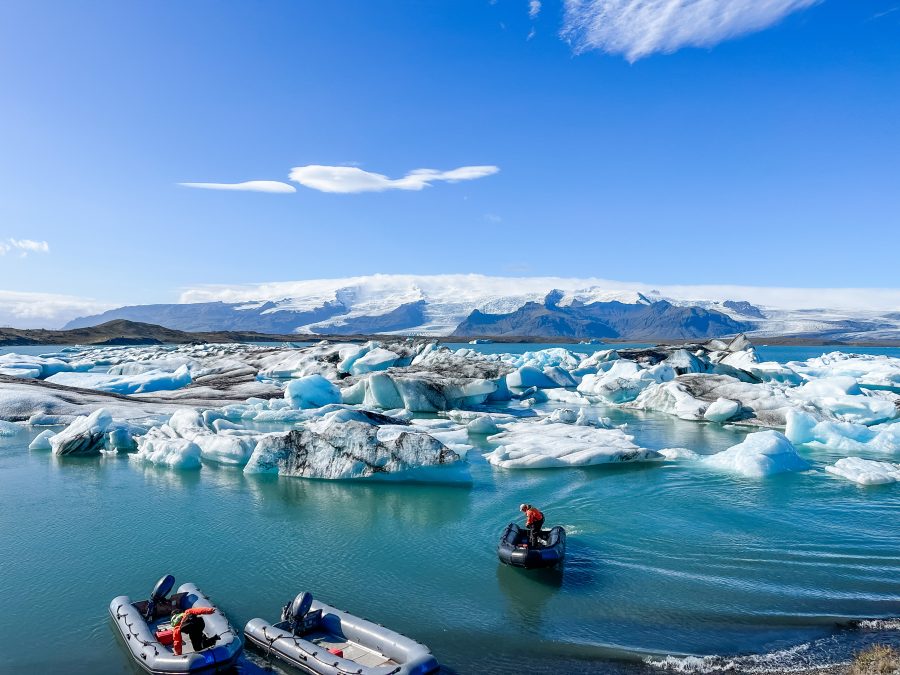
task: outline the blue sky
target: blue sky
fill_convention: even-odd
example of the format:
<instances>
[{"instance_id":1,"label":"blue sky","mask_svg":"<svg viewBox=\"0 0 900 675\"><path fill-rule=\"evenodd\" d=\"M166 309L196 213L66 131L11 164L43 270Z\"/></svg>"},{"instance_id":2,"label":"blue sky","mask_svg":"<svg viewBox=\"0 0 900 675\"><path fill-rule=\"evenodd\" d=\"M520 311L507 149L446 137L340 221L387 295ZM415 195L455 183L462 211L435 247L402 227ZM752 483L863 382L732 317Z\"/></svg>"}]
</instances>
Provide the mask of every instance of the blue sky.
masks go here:
<instances>
[{"instance_id":1,"label":"blue sky","mask_svg":"<svg viewBox=\"0 0 900 675\"><path fill-rule=\"evenodd\" d=\"M207 283L231 284L383 273L455 273L597 277L662 284L896 287L900 218L900 0L773 0L763 12L753 0L700 0L694 16L672 0L673 12L661 19L647 0L516 1L510 0L291 2L51 2L11 0L0 5L0 302L90 303L117 304L176 300L184 289ZM413 178L399 185L363 172L399 179L415 169L452 170L462 167L493 167L454 181ZM254 180L277 181L295 190L284 193L191 188L180 183L237 183ZM382 190L354 193L321 192L349 169L350 188L361 182ZM293 167L344 167L302 170L290 181Z\"/></svg>"}]
</instances>

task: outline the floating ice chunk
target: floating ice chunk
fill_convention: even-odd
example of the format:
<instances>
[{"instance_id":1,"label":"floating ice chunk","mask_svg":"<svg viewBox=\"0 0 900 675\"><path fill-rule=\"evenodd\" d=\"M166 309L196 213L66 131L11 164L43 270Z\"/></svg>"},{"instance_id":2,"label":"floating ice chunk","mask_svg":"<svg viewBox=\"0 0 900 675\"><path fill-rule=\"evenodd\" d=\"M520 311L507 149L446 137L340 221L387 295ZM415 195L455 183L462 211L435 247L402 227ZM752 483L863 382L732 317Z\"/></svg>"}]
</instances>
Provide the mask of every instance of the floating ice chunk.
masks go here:
<instances>
[{"instance_id":1,"label":"floating ice chunk","mask_svg":"<svg viewBox=\"0 0 900 675\"><path fill-rule=\"evenodd\" d=\"M9 437L14 436L21 432L24 428L19 425L11 422L0 420L0 437Z\"/></svg>"},{"instance_id":2,"label":"floating ice chunk","mask_svg":"<svg viewBox=\"0 0 900 675\"><path fill-rule=\"evenodd\" d=\"M841 421L865 424L872 424L895 418L898 413L897 407L888 399L864 394L854 377L841 376L813 380L795 389L787 390L788 397L808 403L829 416Z\"/></svg>"},{"instance_id":3,"label":"floating ice chunk","mask_svg":"<svg viewBox=\"0 0 900 675\"><path fill-rule=\"evenodd\" d=\"M547 368L560 368L568 371L576 368L583 359L580 354L576 354L564 348L550 348L541 350L526 352L520 355L512 354L501 354L500 359L516 368L531 367L541 371Z\"/></svg>"},{"instance_id":4,"label":"floating ice chunk","mask_svg":"<svg viewBox=\"0 0 900 675\"><path fill-rule=\"evenodd\" d=\"M12 353L0 355L0 373L14 377L25 379L44 379L57 373L75 370L74 366L61 359L52 357L27 355Z\"/></svg>"},{"instance_id":5,"label":"floating ice chunk","mask_svg":"<svg viewBox=\"0 0 900 675\"><path fill-rule=\"evenodd\" d=\"M786 365L808 378L823 378L843 375L852 377L863 387L887 389L900 393L900 358L883 355L868 355L831 352L820 357L801 362L791 362Z\"/></svg>"},{"instance_id":6,"label":"floating ice chunk","mask_svg":"<svg viewBox=\"0 0 900 675\"><path fill-rule=\"evenodd\" d=\"M608 370L599 372L595 375L586 374L577 388L579 392L591 396L596 396L613 403L622 403L634 400L646 388L652 384L670 381L675 377L675 370L664 362L646 369L634 362L620 359L614 362Z\"/></svg>"},{"instance_id":7,"label":"floating ice chunk","mask_svg":"<svg viewBox=\"0 0 900 675\"><path fill-rule=\"evenodd\" d=\"M206 434L193 437L193 441L200 449L203 461L210 461L222 464L238 466L242 466L248 462L256 442L254 438L244 438L228 435Z\"/></svg>"},{"instance_id":8,"label":"floating ice chunk","mask_svg":"<svg viewBox=\"0 0 900 675\"><path fill-rule=\"evenodd\" d=\"M49 451L53 449L49 439L55 435L55 432L51 430L45 430L41 432L33 439L29 445L29 450L38 451Z\"/></svg>"},{"instance_id":9,"label":"floating ice chunk","mask_svg":"<svg viewBox=\"0 0 900 675\"><path fill-rule=\"evenodd\" d=\"M179 437L167 424L161 427L154 427L145 435L138 439L138 452L130 456L133 460L178 469L199 469L201 465L201 449L195 443Z\"/></svg>"},{"instance_id":10,"label":"floating ice chunk","mask_svg":"<svg viewBox=\"0 0 900 675\"><path fill-rule=\"evenodd\" d=\"M619 429L602 429L593 427L551 422L546 424L520 423L499 434L489 437L489 441L501 444L498 448L484 456L492 465L507 469L548 468L593 465L620 462L634 462L660 459L661 455L657 452L639 447L632 442L633 438Z\"/></svg>"},{"instance_id":11,"label":"floating ice chunk","mask_svg":"<svg viewBox=\"0 0 900 675\"><path fill-rule=\"evenodd\" d=\"M553 388L562 386L552 379L541 370L533 366L527 365L521 367L515 371L506 376L506 383L509 388L522 389L531 387L548 388Z\"/></svg>"},{"instance_id":12,"label":"floating ice chunk","mask_svg":"<svg viewBox=\"0 0 900 675\"><path fill-rule=\"evenodd\" d=\"M115 422L108 427L107 435L104 444L104 450L108 452L133 452L138 447L134 436L146 433L146 428L130 424L126 422Z\"/></svg>"},{"instance_id":13,"label":"floating ice chunk","mask_svg":"<svg viewBox=\"0 0 900 675\"><path fill-rule=\"evenodd\" d=\"M900 482L900 464L862 459L857 457L839 459L833 466L826 466L825 471L862 485L876 485Z\"/></svg>"},{"instance_id":14,"label":"floating ice chunk","mask_svg":"<svg viewBox=\"0 0 900 675\"><path fill-rule=\"evenodd\" d=\"M776 431L769 430L748 434L744 441L721 452L704 457L700 460L708 466L737 473L754 478L770 476L781 472L802 471L809 468L809 464L799 456L790 441L782 434Z\"/></svg>"},{"instance_id":15,"label":"floating ice chunk","mask_svg":"<svg viewBox=\"0 0 900 675\"><path fill-rule=\"evenodd\" d=\"M208 428L205 426L203 418L200 412L192 408L183 408L176 411L170 418L167 425L178 435L188 440L192 440L198 435L210 433Z\"/></svg>"},{"instance_id":16,"label":"floating ice chunk","mask_svg":"<svg viewBox=\"0 0 900 675\"><path fill-rule=\"evenodd\" d=\"M740 402L729 399L719 398L709 405L703 415L706 420L717 422L724 422L732 418L739 412L741 407Z\"/></svg>"},{"instance_id":17,"label":"floating ice chunk","mask_svg":"<svg viewBox=\"0 0 900 675\"><path fill-rule=\"evenodd\" d=\"M343 410L329 414L300 430L292 431L285 435L273 434L260 438L244 473L275 473L282 475L312 478L339 479L371 478L405 480L471 481L467 468L458 455L428 433L411 429L407 424L391 424L392 418L365 411Z\"/></svg>"},{"instance_id":18,"label":"floating ice chunk","mask_svg":"<svg viewBox=\"0 0 900 675\"><path fill-rule=\"evenodd\" d=\"M47 378L47 382L67 386L95 390L126 395L159 391L180 389L190 384L192 380L190 372L186 366L182 366L173 372L153 369L145 372L127 375L113 375L101 373L89 373L67 372L59 373Z\"/></svg>"},{"instance_id":19,"label":"floating ice chunk","mask_svg":"<svg viewBox=\"0 0 900 675\"><path fill-rule=\"evenodd\" d=\"M350 373L354 375L359 375L388 369L395 364L400 357L398 354L392 351L378 347L369 351L355 360L350 368Z\"/></svg>"},{"instance_id":20,"label":"floating ice chunk","mask_svg":"<svg viewBox=\"0 0 900 675\"><path fill-rule=\"evenodd\" d=\"M106 409L100 408L88 416L77 417L71 424L50 439L53 453L58 456L67 456L72 455L83 456L100 455L105 446L106 433L112 422L112 417Z\"/></svg>"},{"instance_id":21,"label":"floating ice chunk","mask_svg":"<svg viewBox=\"0 0 900 675\"><path fill-rule=\"evenodd\" d=\"M814 448L839 450L845 452L856 452L875 451L889 453L900 451L900 422L869 427L861 424L820 420L810 413L799 411L790 411L787 417L786 435L792 443L805 445Z\"/></svg>"},{"instance_id":22,"label":"floating ice chunk","mask_svg":"<svg viewBox=\"0 0 900 675\"><path fill-rule=\"evenodd\" d=\"M556 423L571 424L581 426L591 426L608 429L613 428L610 419L606 417L600 417L594 409L587 407L577 409L567 408L556 408L543 423Z\"/></svg>"},{"instance_id":23,"label":"floating ice chunk","mask_svg":"<svg viewBox=\"0 0 900 675\"><path fill-rule=\"evenodd\" d=\"M285 387L284 400L292 407L297 409L316 408L329 404L341 402L341 394L339 389L331 382L321 375L316 374L289 381Z\"/></svg>"},{"instance_id":24,"label":"floating ice chunk","mask_svg":"<svg viewBox=\"0 0 900 675\"><path fill-rule=\"evenodd\" d=\"M810 407L806 402L789 399L785 392L787 386L775 383L747 383L730 376L703 374L686 374L672 381L650 386L629 406L637 409L661 411L688 420L701 420L708 407L720 398L738 401L741 405L741 423L782 428L785 424L788 411L801 407Z\"/></svg>"},{"instance_id":25,"label":"floating ice chunk","mask_svg":"<svg viewBox=\"0 0 900 675\"><path fill-rule=\"evenodd\" d=\"M681 459L684 460L698 460L701 456L693 450L686 448L665 448L658 451L666 460L672 461Z\"/></svg>"}]
</instances>

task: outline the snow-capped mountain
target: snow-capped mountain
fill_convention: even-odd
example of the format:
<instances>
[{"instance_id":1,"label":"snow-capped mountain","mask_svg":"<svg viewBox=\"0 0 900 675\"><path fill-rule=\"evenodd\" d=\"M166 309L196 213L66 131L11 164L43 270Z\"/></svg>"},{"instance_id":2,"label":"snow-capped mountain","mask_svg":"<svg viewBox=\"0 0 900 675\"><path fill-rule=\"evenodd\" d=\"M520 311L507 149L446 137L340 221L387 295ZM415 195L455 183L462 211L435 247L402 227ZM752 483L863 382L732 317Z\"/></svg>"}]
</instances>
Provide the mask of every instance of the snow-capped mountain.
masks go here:
<instances>
[{"instance_id":1,"label":"snow-capped mountain","mask_svg":"<svg viewBox=\"0 0 900 675\"><path fill-rule=\"evenodd\" d=\"M69 322L65 328L85 327L118 318L146 322L182 330L242 330L284 334L384 334L486 336L510 335L552 337L610 337L632 339L699 338L745 331L761 335L798 335L836 339L900 339L900 302L893 310L861 309L823 310L795 305L805 297L826 298L828 293L800 295L800 289L745 289L708 287L652 288L642 284L550 277L493 277L478 275L375 275L364 277L277 283L238 287L209 286L185 292L179 303L123 307ZM754 302L754 298L731 295L739 291L761 295L770 302L788 299L781 306Z\"/></svg>"}]
</instances>

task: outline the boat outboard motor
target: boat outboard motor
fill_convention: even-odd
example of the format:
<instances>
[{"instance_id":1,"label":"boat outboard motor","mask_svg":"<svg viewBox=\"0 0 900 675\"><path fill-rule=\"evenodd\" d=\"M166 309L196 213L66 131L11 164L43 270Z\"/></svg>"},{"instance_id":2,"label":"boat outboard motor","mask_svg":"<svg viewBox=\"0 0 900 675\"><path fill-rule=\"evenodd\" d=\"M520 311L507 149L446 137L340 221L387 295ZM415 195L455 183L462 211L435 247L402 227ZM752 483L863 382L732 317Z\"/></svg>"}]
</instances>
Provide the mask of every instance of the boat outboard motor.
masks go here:
<instances>
[{"instance_id":1,"label":"boat outboard motor","mask_svg":"<svg viewBox=\"0 0 900 675\"><path fill-rule=\"evenodd\" d=\"M173 575L169 574L159 579L152 591L149 599L147 603L147 608L144 618L148 623L152 622L156 606L159 602L164 601L176 583Z\"/></svg>"},{"instance_id":2,"label":"boat outboard motor","mask_svg":"<svg viewBox=\"0 0 900 675\"><path fill-rule=\"evenodd\" d=\"M296 633L298 629L302 627L303 621L310 609L313 599L312 594L304 591L297 595L292 602L284 606L282 613L282 620L289 622L292 633Z\"/></svg>"}]
</instances>

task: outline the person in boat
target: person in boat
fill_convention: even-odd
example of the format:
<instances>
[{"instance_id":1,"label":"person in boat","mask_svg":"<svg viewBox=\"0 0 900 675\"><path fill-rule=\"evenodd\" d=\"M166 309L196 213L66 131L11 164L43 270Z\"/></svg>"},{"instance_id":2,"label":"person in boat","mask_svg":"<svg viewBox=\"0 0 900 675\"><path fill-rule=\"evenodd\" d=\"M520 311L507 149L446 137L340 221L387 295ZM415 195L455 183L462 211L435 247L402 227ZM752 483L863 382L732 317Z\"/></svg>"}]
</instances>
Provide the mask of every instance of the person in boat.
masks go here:
<instances>
[{"instance_id":1,"label":"person in boat","mask_svg":"<svg viewBox=\"0 0 900 675\"><path fill-rule=\"evenodd\" d=\"M529 546L533 547L537 545L539 536L541 532L544 522L544 516L542 512L532 505L528 504L520 504L520 511L524 513L526 517L526 527L529 532Z\"/></svg>"},{"instance_id":2,"label":"person in boat","mask_svg":"<svg viewBox=\"0 0 900 675\"><path fill-rule=\"evenodd\" d=\"M176 655L182 655L182 633L187 633L194 651L200 651L216 644L220 639L218 635L208 638L204 634L205 622L201 615L214 613L214 608L208 607L194 607L172 615L171 622L173 633L173 650Z\"/></svg>"}]
</instances>

